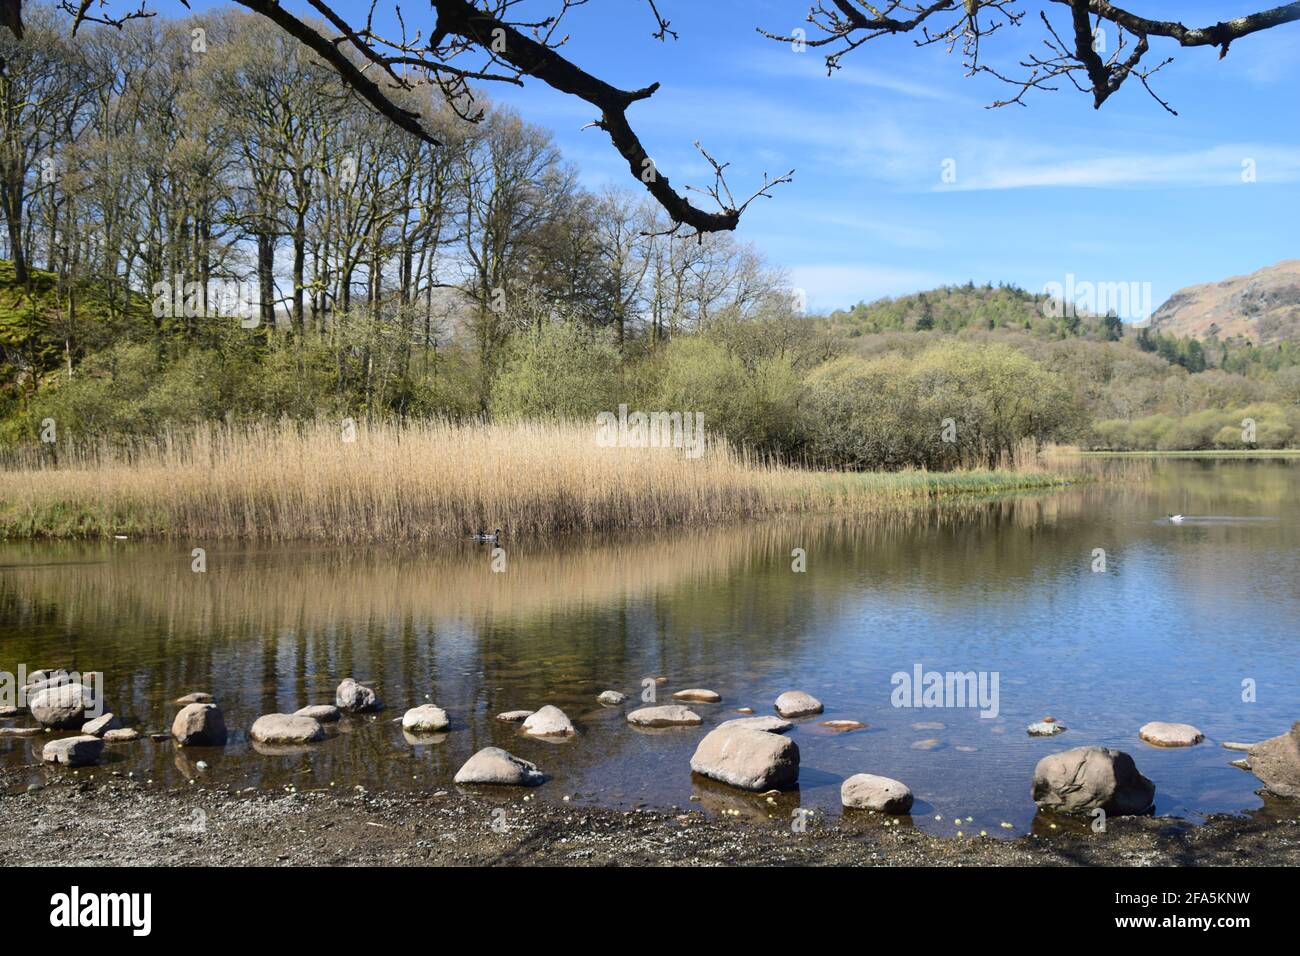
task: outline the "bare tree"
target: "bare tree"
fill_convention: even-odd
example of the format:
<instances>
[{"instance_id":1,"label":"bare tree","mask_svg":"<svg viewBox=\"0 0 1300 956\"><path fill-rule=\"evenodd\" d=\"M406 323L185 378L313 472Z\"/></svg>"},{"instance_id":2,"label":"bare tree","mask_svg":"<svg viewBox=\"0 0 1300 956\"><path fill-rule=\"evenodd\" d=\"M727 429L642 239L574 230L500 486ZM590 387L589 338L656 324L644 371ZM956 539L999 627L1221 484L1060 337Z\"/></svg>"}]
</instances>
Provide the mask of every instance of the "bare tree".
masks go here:
<instances>
[{"instance_id":1,"label":"bare tree","mask_svg":"<svg viewBox=\"0 0 1300 956\"><path fill-rule=\"evenodd\" d=\"M829 73L840 67L842 59L869 41L882 36L916 34L916 46L944 45L950 52L960 47L967 75L986 73L1011 85L1017 91L1010 98L995 101L992 106L1023 104L1025 95L1033 90L1056 90L1063 82L1093 97L1094 106L1098 108L1129 79L1134 76L1167 111L1174 112L1150 87L1151 76L1173 61L1171 56L1152 64L1147 58L1152 38L1170 40L1182 47L1215 47L1222 59L1236 39L1300 19L1300 1L1201 27L1189 27L1180 22L1143 17L1103 0L1047 0L1037 17L1045 32L1044 52L1028 51L1019 61L1020 75L982 61L980 41L1004 28L1021 26L1028 12L1018 0L895 0L881 5L858 0L817 0L805 18L820 35L805 40L809 47L826 49L826 63ZM1112 48L1100 40L1105 23L1114 26L1117 38ZM783 42L803 41L805 37L759 30L767 37ZM1054 23L1047 10L1054 6L1064 8L1066 23Z\"/></svg>"}]
</instances>

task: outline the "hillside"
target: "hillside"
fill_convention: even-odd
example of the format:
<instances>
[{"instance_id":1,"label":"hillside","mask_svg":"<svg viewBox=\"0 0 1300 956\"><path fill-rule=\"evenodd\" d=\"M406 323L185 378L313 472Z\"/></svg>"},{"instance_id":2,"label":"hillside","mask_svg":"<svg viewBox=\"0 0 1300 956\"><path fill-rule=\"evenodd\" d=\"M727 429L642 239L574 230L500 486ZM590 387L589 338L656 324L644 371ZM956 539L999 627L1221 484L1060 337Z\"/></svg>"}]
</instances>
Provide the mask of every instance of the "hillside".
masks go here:
<instances>
[{"instance_id":1,"label":"hillside","mask_svg":"<svg viewBox=\"0 0 1300 956\"><path fill-rule=\"evenodd\" d=\"M984 331L1007 329L1029 332L1038 337L1052 339L1079 337L1100 340L1116 340L1122 337L1122 325L1118 319L1093 316L1081 312L1071 316L1047 295L1030 293L1013 285L969 284L962 286L946 286L931 290L859 304L846 311L837 311L830 317L833 324L853 336L898 331L928 331L954 333L969 329Z\"/></svg>"},{"instance_id":2,"label":"hillside","mask_svg":"<svg viewBox=\"0 0 1300 956\"><path fill-rule=\"evenodd\" d=\"M1232 277L1221 281L1186 287L1173 294L1152 316L1150 327L1160 333L1184 337L1229 339L1236 337L1260 344L1289 340L1300 340L1300 259L1293 259L1260 269L1248 275Z\"/></svg>"}]
</instances>

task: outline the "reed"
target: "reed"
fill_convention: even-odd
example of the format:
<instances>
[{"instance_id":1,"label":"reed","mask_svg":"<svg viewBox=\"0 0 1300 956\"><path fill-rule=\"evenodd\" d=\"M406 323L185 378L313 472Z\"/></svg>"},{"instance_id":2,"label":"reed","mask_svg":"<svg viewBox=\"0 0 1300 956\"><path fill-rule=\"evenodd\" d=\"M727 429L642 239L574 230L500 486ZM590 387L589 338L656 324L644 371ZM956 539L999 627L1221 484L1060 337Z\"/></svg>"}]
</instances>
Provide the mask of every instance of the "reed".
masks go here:
<instances>
[{"instance_id":1,"label":"reed","mask_svg":"<svg viewBox=\"0 0 1300 956\"><path fill-rule=\"evenodd\" d=\"M592 425L556 423L454 424L440 422L357 424L353 441L344 441L338 424L285 422L210 426L170 433L132 448L104 444L11 453L0 476L0 533L9 538L135 535L256 540L427 541L498 528L515 537L709 524L764 515L828 511L875 512L941 497L981 495L1056 486L1069 479L1040 467L944 472L826 473L763 463L721 441L711 440L703 456L693 460L674 449L598 447Z\"/></svg>"}]
</instances>

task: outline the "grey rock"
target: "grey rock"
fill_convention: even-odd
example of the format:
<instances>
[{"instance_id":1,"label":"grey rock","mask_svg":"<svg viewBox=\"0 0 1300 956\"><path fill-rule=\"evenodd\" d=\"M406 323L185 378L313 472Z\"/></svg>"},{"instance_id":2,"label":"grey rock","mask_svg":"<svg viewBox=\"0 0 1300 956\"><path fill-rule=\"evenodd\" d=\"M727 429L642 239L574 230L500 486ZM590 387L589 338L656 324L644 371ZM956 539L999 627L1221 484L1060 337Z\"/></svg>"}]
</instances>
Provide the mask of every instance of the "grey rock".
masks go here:
<instances>
[{"instance_id":1,"label":"grey rock","mask_svg":"<svg viewBox=\"0 0 1300 956\"><path fill-rule=\"evenodd\" d=\"M374 690L357 682L351 677L345 679L337 687L335 704L340 710L354 713L373 712L383 708Z\"/></svg>"},{"instance_id":2,"label":"grey rock","mask_svg":"<svg viewBox=\"0 0 1300 956\"><path fill-rule=\"evenodd\" d=\"M854 775L845 780L841 788L841 801L843 806L848 808L873 810L893 814L907 814L913 805L913 794L907 786L893 778L864 773Z\"/></svg>"},{"instance_id":3,"label":"grey rock","mask_svg":"<svg viewBox=\"0 0 1300 956\"><path fill-rule=\"evenodd\" d=\"M1252 772L1264 783L1267 790L1280 796L1296 798L1300 796L1300 721L1296 721L1289 732L1252 745L1248 752Z\"/></svg>"},{"instance_id":4,"label":"grey rock","mask_svg":"<svg viewBox=\"0 0 1300 956\"><path fill-rule=\"evenodd\" d=\"M1098 746L1079 747L1049 755L1041 759L1035 768L1031 793L1035 802L1041 809L1067 813L1087 813L1099 808L1111 815L1137 814L1145 812L1152 806L1156 786L1139 772L1132 758L1126 753Z\"/></svg>"},{"instance_id":5,"label":"grey rock","mask_svg":"<svg viewBox=\"0 0 1300 956\"><path fill-rule=\"evenodd\" d=\"M42 728L36 727L2 727L0 730L0 738L23 738L39 736L42 732Z\"/></svg>"},{"instance_id":6,"label":"grey rock","mask_svg":"<svg viewBox=\"0 0 1300 956\"><path fill-rule=\"evenodd\" d=\"M795 690L786 692L780 695L775 702L775 708L782 717L791 718L797 718L822 713L824 708L821 702L807 693Z\"/></svg>"},{"instance_id":7,"label":"grey rock","mask_svg":"<svg viewBox=\"0 0 1300 956\"><path fill-rule=\"evenodd\" d=\"M690 688L676 692L672 695L674 699L689 702L716 703L720 702L721 698L719 694L713 690L702 688Z\"/></svg>"},{"instance_id":8,"label":"grey rock","mask_svg":"<svg viewBox=\"0 0 1300 956\"><path fill-rule=\"evenodd\" d=\"M488 746L474 754L455 775L454 782L460 784L535 786L542 783L545 777L535 764L517 757L500 748Z\"/></svg>"},{"instance_id":9,"label":"grey rock","mask_svg":"<svg viewBox=\"0 0 1300 956\"><path fill-rule=\"evenodd\" d=\"M96 736L82 735L52 740L43 747L42 756L44 762L76 767L90 765L98 760L103 750L104 742Z\"/></svg>"},{"instance_id":10,"label":"grey rock","mask_svg":"<svg viewBox=\"0 0 1300 956\"><path fill-rule=\"evenodd\" d=\"M138 731L132 728L119 728L106 731L103 735L102 739L107 743L118 743L135 741L139 739L141 735Z\"/></svg>"},{"instance_id":11,"label":"grey rock","mask_svg":"<svg viewBox=\"0 0 1300 956\"><path fill-rule=\"evenodd\" d=\"M29 698L29 708L33 717L44 726L59 729L78 729L85 723L87 718L96 716L102 707L102 701L98 700L91 689L81 684L62 684L41 691Z\"/></svg>"},{"instance_id":12,"label":"grey rock","mask_svg":"<svg viewBox=\"0 0 1300 956\"><path fill-rule=\"evenodd\" d=\"M701 724L703 719L683 705L660 705L637 709L627 714L626 718L628 722L636 726L645 727L693 726Z\"/></svg>"},{"instance_id":13,"label":"grey rock","mask_svg":"<svg viewBox=\"0 0 1300 956\"><path fill-rule=\"evenodd\" d=\"M324 739L325 734L324 729L320 722L308 717L277 713L260 716L254 723L250 731L250 738L257 743L277 745L298 745L315 742Z\"/></svg>"},{"instance_id":14,"label":"grey rock","mask_svg":"<svg viewBox=\"0 0 1300 956\"><path fill-rule=\"evenodd\" d=\"M719 724L717 729L730 728L740 728L772 733L786 733L795 726L792 722L778 717L770 716L758 716L754 717L730 719Z\"/></svg>"},{"instance_id":15,"label":"grey rock","mask_svg":"<svg viewBox=\"0 0 1300 956\"><path fill-rule=\"evenodd\" d=\"M294 712L293 716L307 717L324 723L339 721L341 714L339 708L333 705L325 704L321 705L309 705Z\"/></svg>"},{"instance_id":16,"label":"grey rock","mask_svg":"<svg viewBox=\"0 0 1300 956\"><path fill-rule=\"evenodd\" d=\"M1139 731L1140 739L1155 746L1168 747L1183 747L1196 745L1204 741L1204 734L1198 729L1190 724L1155 721L1144 724Z\"/></svg>"},{"instance_id":17,"label":"grey rock","mask_svg":"<svg viewBox=\"0 0 1300 956\"><path fill-rule=\"evenodd\" d=\"M227 739L227 731L222 712L217 705L209 703L195 703L183 707L174 718L172 729L172 737L183 746L225 746Z\"/></svg>"},{"instance_id":18,"label":"grey rock","mask_svg":"<svg viewBox=\"0 0 1300 956\"><path fill-rule=\"evenodd\" d=\"M515 723L524 721L535 712L533 710L515 710L499 713L496 718L499 721Z\"/></svg>"},{"instance_id":19,"label":"grey rock","mask_svg":"<svg viewBox=\"0 0 1300 956\"><path fill-rule=\"evenodd\" d=\"M123 726L119 718L114 713L106 713L99 717L85 723L81 729L82 734L99 737L112 730L119 729Z\"/></svg>"},{"instance_id":20,"label":"grey rock","mask_svg":"<svg viewBox=\"0 0 1300 956\"><path fill-rule=\"evenodd\" d=\"M545 705L523 721L523 732L536 736L567 736L575 733L572 723L563 711L552 705Z\"/></svg>"},{"instance_id":21,"label":"grey rock","mask_svg":"<svg viewBox=\"0 0 1300 956\"><path fill-rule=\"evenodd\" d=\"M791 739L777 734L743 728L715 728L702 739L691 759L691 770L704 776L745 790L762 791L789 786L797 781L799 765L799 749Z\"/></svg>"},{"instance_id":22,"label":"grey rock","mask_svg":"<svg viewBox=\"0 0 1300 956\"><path fill-rule=\"evenodd\" d=\"M427 734L440 732L448 728L450 722L447 714L443 709L431 704L424 704L408 710L403 716L401 724L403 730L415 734Z\"/></svg>"},{"instance_id":23,"label":"grey rock","mask_svg":"<svg viewBox=\"0 0 1300 956\"><path fill-rule=\"evenodd\" d=\"M627 695L613 690L607 690L598 695L597 701L603 705L610 706L616 706L624 703L627 699Z\"/></svg>"}]
</instances>

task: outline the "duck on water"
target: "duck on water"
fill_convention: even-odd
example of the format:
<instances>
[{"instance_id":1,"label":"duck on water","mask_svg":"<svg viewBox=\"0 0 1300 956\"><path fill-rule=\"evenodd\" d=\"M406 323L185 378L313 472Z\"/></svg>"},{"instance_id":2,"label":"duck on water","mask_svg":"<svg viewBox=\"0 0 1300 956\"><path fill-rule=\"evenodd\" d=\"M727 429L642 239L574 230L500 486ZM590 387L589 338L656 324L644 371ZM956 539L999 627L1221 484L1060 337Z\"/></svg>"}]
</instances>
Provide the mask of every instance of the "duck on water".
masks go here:
<instances>
[{"instance_id":1,"label":"duck on water","mask_svg":"<svg viewBox=\"0 0 1300 956\"><path fill-rule=\"evenodd\" d=\"M482 542L495 543L499 540L501 533L501 529L497 528L494 532L490 534L480 530L473 535L473 540Z\"/></svg>"}]
</instances>

